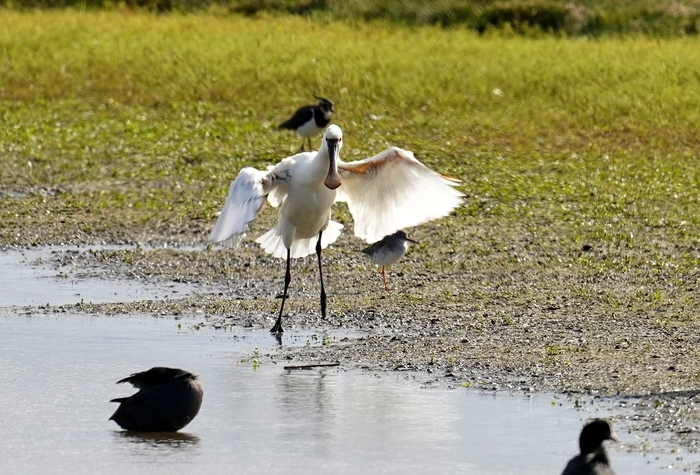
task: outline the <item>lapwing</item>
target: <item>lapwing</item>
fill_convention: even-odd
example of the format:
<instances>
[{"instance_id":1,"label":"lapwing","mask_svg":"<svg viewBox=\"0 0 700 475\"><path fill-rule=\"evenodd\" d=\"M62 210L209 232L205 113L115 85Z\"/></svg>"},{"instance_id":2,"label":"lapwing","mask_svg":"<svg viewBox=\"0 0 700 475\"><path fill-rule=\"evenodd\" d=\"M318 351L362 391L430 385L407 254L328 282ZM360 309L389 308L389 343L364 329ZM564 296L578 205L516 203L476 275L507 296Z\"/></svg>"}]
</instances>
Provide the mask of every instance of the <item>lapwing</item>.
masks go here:
<instances>
[{"instance_id":1,"label":"lapwing","mask_svg":"<svg viewBox=\"0 0 700 475\"><path fill-rule=\"evenodd\" d=\"M323 131L329 123L334 112L334 103L331 99L314 96L319 99L319 103L315 105L309 105L301 107L294 113L292 117L278 126L279 129L288 129L293 130L303 138L300 151L304 151L307 139L309 143L309 150L311 150L311 137L317 135Z\"/></svg>"}]
</instances>

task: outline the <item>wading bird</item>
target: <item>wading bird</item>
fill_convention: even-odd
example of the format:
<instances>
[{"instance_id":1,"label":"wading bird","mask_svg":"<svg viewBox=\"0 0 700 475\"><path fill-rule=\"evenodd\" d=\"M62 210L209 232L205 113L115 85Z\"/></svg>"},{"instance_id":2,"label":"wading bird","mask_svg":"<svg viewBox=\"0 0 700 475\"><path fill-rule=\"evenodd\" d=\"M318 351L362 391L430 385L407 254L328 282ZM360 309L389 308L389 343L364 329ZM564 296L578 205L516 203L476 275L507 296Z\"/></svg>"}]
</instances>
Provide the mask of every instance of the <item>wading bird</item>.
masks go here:
<instances>
[{"instance_id":1,"label":"wading bird","mask_svg":"<svg viewBox=\"0 0 700 475\"><path fill-rule=\"evenodd\" d=\"M370 243L399 229L418 225L447 215L461 203L462 194L454 188L459 181L441 175L425 167L410 152L393 147L367 159L346 163L340 161L339 153L342 146L342 132L339 126L332 125L326 130L319 151L302 153L284 159L264 172L248 167L242 169L231 185L227 199L209 238L213 242L236 246L244 236L248 224L254 220L263 207L266 195L270 204L276 207L280 205L277 225L256 240L267 253L286 260L284 291L277 320L270 332L282 333L282 315L290 280L290 259L307 256L315 251L318 259L321 288L321 314L326 317L326 295L324 287L320 252L339 237L343 225L330 220L332 204L337 201L346 201L354 220L354 234Z\"/></svg>"},{"instance_id":2,"label":"wading bird","mask_svg":"<svg viewBox=\"0 0 700 475\"><path fill-rule=\"evenodd\" d=\"M320 102L316 105L309 105L301 107L294 113L292 117L278 126L278 129L287 129L294 130L298 135L302 136L302 145L299 151L304 151L306 141L308 140L310 150L312 149L310 137L317 135L322 132L329 123L332 115L335 111L333 101L329 99L315 96Z\"/></svg>"},{"instance_id":3,"label":"wading bird","mask_svg":"<svg viewBox=\"0 0 700 475\"><path fill-rule=\"evenodd\" d=\"M110 402L117 402L121 405L110 418L123 428L129 430L148 432L168 432L177 431L191 422L199 412L203 398L203 388L197 376L180 369L161 367L154 367L147 371L135 373L117 383L130 383L140 391L129 397L114 399Z\"/></svg>"},{"instance_id":4,"label":"wading bird","mask_svg":"<svg viewBox=\"0 0 700 475\"><path fill-rule=\"evenodd\" d=\"M376 264L381 266L381 273L384 283L385 291L389 290L386 280L385 266L392 265L396 263L403 257L407 250L410 242L417 244L417 242L407 237L405 231L400 230L395 233L388 235L364 249L361 251L365 254Z\"/></svg>"},{"instance_id":5,"label":"wading bird","mask_svg":"<svg viewBox=\"0 0 700 475\"><path fill-rule=\"evenodd\" d=\"M570 460L561 475L614 475L613 471L610 467L609 460L602 443L606 440L620 441L612 431L610 424L606 420L596 419L584 426L579 438L580 454Z\"/></svg>"}]
</instances>

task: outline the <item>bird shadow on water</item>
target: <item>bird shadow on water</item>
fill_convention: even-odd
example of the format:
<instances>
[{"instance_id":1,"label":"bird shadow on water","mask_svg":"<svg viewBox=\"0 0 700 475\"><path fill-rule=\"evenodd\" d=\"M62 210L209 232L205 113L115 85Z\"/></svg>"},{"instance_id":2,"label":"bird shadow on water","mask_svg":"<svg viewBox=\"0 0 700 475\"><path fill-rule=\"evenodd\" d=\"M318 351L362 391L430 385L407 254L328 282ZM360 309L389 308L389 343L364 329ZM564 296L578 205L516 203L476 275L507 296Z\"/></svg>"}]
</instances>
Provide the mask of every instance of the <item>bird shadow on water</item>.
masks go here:
<instances>
[{"instance_id":1,"label":"bird shadow on water","mask_svg":"<svg viewBox=\"0 0 700 475\"><path fill-rule=\"evenodd\" d=\"M113 438L119 442L124 442L142 450L147 451L163 449L190 450L197 448L200 443L200 438L194 435L180 432L148 432L126 431L113 431Z\"/></svg>"}]
</instances>

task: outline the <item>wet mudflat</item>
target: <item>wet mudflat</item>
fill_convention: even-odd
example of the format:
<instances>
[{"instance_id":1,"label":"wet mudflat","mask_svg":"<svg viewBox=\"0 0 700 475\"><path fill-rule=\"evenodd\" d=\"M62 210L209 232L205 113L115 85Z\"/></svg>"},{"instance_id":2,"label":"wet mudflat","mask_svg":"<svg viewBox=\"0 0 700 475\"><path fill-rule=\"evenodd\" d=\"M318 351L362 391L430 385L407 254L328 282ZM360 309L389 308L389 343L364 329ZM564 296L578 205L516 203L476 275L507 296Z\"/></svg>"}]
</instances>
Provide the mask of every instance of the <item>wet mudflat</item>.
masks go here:
<instances>
[{"instance_id":1,"label":"wet mudflat","mask_svg":"<svg viewBox=\"0 0 700 475\"><path fill-rule=\"evenodd\" d=\"M0 446L1 473L174 473L293 473L416 473L525 474L558 473L576 449L576 439L583 420L625 414L618 401L585 400L577 410L569 399L543 394L531 396L505 392L490 394L466 389L422 388L404 374L348 370L347 366L313 371L285 371L282 366L289 361L285 348L313 347L357 336L342 330L294 330L285 335L282 348L267 332L233 327L223 331L199 324L197 319L147 316L123 317L19 315L0 316L0 372L3 442ZM133 390L113 383L128 374L157 365L181 366L201 376L206 394L200 415L179 434L146 436L124 432L108 419L115 407L108 399L131 394ZM652 474L685 467L693 463L684 452L672 454L664 444L634 430L629 422L618 421L617 430L624 443L608 447L617 473ZM642 443L658 449L640 451Z\"/></svg>"}]
</instances>

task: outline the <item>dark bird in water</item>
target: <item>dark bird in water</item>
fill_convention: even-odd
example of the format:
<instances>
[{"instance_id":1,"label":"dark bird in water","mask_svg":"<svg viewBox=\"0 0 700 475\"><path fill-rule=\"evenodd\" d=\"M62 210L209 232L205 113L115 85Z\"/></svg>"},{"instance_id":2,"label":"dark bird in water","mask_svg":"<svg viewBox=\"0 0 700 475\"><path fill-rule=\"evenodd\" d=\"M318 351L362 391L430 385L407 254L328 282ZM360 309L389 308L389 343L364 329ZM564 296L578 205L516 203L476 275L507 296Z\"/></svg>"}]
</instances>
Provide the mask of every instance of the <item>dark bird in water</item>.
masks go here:
<instances>
[{"instance_id":1,"label":"dark bird in water","mask_svg":"<svg viewBox=\"0 0 700 475\"><path fill-rule=\"evenodd\" d=\"M417 244L417 242L407 237L406 231L400 230L390 235L387 235L379 241L374 243L362 250L374 263L381 266L381 274L383 279L385 290L389 290L386 280L385 266L392 265L399 261L404 255L408 248L409 242Z\"/></svg>"},{"instance_id":2,"label":"dark bird in water","mask_svg":"<svg viewBox=\"0 0 700 475\"><path fill-rule=\"evenodd\" d=\"M606 440L612 440L618 442L620 441L613 432L609 423L606 420L596 419L584 426L579 438L580 454L570 460L561 475L615 475L611 468L606 452L602 444Z\"/></svg>"},{"instance_id":3,"label":"dark bird in water","mask_svg":"<svg viewBox=\"0 0 700 475\"><path fill-rule=\"evenodd\" d=\"M130 383L140 391L129 397L114 399L110 402L117 402L121 405L110 418L124 429L136 431L153 432L170 432L180 430L192 421L199 412L203 398L203 388L197 376L180 369L161 367L154 367L147 371L136 373L116 383Z\"/></svg>"},{"instance_id":4,"label":"dark bird in water","mask_svg":"<svg viewBox=\"0 0 700 475\"><path fill-rule=\"evenodd\" d=\"M278 126L279 129L288 129L293 130L303 138L300 151L304 151L307 139L311 151L311 144L310 137L317 135L323 131L330 122L333 112L335 112L333 101L327 98L313 96L320 100L317 105L309 105L301 107L294 113L292 117Z\"/></svg>"}]
</instances>

